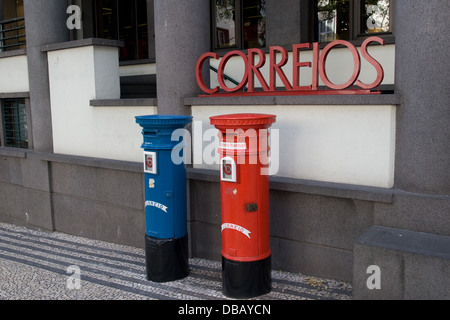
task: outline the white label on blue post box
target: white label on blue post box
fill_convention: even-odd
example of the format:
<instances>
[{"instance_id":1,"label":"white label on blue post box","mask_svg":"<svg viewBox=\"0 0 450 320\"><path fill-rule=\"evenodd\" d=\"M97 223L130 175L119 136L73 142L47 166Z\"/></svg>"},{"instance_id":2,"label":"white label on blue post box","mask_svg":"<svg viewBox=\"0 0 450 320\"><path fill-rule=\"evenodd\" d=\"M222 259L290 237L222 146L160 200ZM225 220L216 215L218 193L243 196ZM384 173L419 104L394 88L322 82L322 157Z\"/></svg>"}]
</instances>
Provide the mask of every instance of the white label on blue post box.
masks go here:
<instances>
[{"instance_id":1,"label":"white label on blue post box","mask_svg":"<svg viewBox=\"0 0 450 320\"><path fill-rule=\"evenodd\" d=\"M156 152L144 152L144 172L152 174L157 174L157 156Z\"/></svg>"},{"instance_id":2,"label":"white label on blue post box","mask_svg":"<svg viewBox=\"0 0 450 320\"><path fill-rule=\"evenodd\" d=\"M229 157L223 157L221 161L220 169L221 173L221 181L230 182L235 182L237 181L236 176L236 164L233 158Z\"/></svg>"}]
</instances>

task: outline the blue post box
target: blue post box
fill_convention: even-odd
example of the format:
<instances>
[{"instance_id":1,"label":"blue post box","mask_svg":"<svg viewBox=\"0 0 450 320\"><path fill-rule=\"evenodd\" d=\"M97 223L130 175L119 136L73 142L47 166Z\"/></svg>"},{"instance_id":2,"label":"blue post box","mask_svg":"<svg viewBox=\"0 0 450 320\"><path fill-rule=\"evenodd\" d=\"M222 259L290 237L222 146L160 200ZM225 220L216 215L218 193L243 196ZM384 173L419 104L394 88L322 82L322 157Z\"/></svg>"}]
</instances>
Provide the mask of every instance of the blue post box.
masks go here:
<instances>
[{"instance_id":1,"label":"blue post box","mask_svg":"<svg viewBox=\"0 0 450 320\"><path fill-rule=\"evenodd\" d=\"M144 141L142 145L144 152L145 192L145 210L146 224L145 247L147 279L156 282L166 282L181 279L187 276L189 272L188 259L187 208L186 189L186 169L185 162L173 161L171 152L182 144L178 141L172 141L172 135L175 130L186 128L192 121L192 117L188 116L150 115L152 116L136 116L136 122L143 128L142 132ZM179 156L182 151L174 152Z\"/></svg>"}]
</instances>

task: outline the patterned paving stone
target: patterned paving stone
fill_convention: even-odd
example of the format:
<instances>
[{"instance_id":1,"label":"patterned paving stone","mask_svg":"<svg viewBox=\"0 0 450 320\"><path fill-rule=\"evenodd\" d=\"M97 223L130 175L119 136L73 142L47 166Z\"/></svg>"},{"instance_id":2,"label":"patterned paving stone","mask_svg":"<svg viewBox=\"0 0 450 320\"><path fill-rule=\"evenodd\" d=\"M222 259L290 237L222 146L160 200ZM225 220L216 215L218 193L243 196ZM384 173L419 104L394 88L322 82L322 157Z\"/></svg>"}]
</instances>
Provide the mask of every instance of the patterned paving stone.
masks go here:
<instances>
[{"instance_id":1,"label":"patterned paving stone","mask_svg":"<svg viewBox=\"0 0 450 320\"><path fill-rule=\"evenodd\" d=\"M155 283L145 280L145 254L143 249L125 246L58 233L48 233L0 223L0 300L228 300L222 293L221 262L195 258L190 259L190 275L184 279L168 283ZM268 294L255 298L254 300L352 300L351 285L345 282L273 270L272 275L272 291Z\"/></svg>"}]
</instances>

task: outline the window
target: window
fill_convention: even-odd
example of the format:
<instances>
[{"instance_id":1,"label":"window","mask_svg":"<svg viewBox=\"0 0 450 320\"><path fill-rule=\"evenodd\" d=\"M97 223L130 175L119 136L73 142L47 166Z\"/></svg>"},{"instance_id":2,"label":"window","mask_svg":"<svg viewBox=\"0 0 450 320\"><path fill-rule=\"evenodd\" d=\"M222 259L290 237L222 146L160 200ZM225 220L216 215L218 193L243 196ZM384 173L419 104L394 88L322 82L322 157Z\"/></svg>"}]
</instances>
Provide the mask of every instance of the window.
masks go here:
<instances>
[{"instance_id":1,"label":"window","mask_svg":"<svg viewBox=\"0 0 450 320\"><path fill-rule=\"evenodd\" d=\"M361 9L362 9L361 16L361 34L383 33L391 32L390 10L391 5L389 0L380 0L376 1L364 0Z\"/></svg>"},{"instance_id":2,"label":"window","mask_svg":"<svg viewBox=\"0 0 450 320\"><path fill-rule=\"evenodd\" d=\"M266 48L274 45L288 47L292 44L318 42L325 43L337 40L358 40L362 42L367 36L376 35L382 37L389 41L393 41L395 0L287 0L266 2L266 0L211 0L212 31L211 35L212 43L212 50L243 50L251 48Z\"/></svg>"},{"instance_id":3,"label":"window","mask_svg":"<svg viewBox=\"0 0 450 320\"><path fill-rule=\"evenodd\" d=\"M319 42L330 42L338 39L349 40L350 38L350 0L318 0L317 2L318 26Z\"/></svg>"},{"instance_id":4,"label":"window","mask_svg":"<svg viewBox=\"0 0 450 320\"><path fill-rule=\"evenodd\" d=\"M370 35L391 35L393 29L391 16L392 12L393 0L316 0L317 20L317 32L316 41L324 42L328 42L336 40L353 40Z\"/></svg>"},{"instance_id":5,"label":"window","mask_svg":"<svg viewBox=\"0 0 450 320\"><path fill-rule=\"evenodd\" d=\"M265 0L212 0L214 33L213 37L215 41L213 45L214 49L223 49L232 48L237 49L262 48L266 46L266 9Z\"/></svg>"},{"instance_id":6,"label":"window","mask_svg":"<svg viewBox=\"0 0 450 320\"><path fill-rule=\"evenodd\" d=\"M26 43L24 15L24 9L23 0L4 0L0 2L0 52L14 50L24 48Z\"/></svg>"},{"instance_id":7,"label":"window","mask_svg":"<svg viewBox=\"0 0 450 320\"><path fill-rule=\"evenodd\" d=\"M149 59L148 38L147 7L147 0L95 0L95 7L96 36L100 38L120 40L124 42L124 46L120 51L120 61L131 60Z\"/></svg>"},{"instance_id":8,"label":"window","mask_svg":"<svg viewBox=\"0 0 450 320\"><path fill-rule=\"evenodd\" d=\"M4 99L1 104L2 132L1 141L3 146L17 148L28 148L29 146L28 132L27 115L27 109L25 99Z\"/></svg>"}]
</instances>

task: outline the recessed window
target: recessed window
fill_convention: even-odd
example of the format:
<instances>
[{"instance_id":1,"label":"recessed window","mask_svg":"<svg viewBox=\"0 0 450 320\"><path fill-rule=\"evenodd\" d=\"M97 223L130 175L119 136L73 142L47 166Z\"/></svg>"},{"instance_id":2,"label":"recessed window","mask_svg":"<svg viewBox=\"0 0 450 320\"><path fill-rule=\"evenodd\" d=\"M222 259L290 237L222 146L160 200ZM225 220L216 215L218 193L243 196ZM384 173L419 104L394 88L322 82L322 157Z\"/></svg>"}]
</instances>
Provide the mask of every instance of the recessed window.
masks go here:
<instances>
[{"instance_id":1,"label":"recessed window","mask_svg":"<svg viewBox=\"0 0 450 320\"><path fill-rule=\"evenodd\" d=\"M7 147L20 148L29 148L28 134L27 111L26 106L25 99L6 99L2 101L2 109L1 107L2 114L3 140L3 145Z\"/></svg>"},{"instance_id":2,"label":"recessed window","mask_svg":"<svg viewBox=\"0 0 450 320\"><path fill-rule=\"evenodd\" d=\"M236 13L235 0L225 1L227 0L215 0L215 17L216 39L215 48L221 48L236 47Z\"/></svg>"},{"instance_id":3,"label":"recessed window","mask_svg":"<svg viewBox=\"0 0 450 320\"><path fill-rule=\"evenodd\" d=\"M214 31L214 49L223 49L232 48L237 49L260 48L266 47L266 7L265 0L212 0Z\"/></svg>"},{"instance_id":4,"label":"recessed window","mask_svg":"<svg viewBox=\"0 0 450 320\"><path fill-rule=\"evenodd\" d=\"M361 20L362 33L365 34L382 33L386 33L391 31L391 21L390 17L391 5L390 0L376 0L378 1L364 0L361 9L362 9L361 16L362 22Z\"/></svg>"},{"instance_id":5,"label":"recessed window","mask_svg":"<svg viewBox=\"0 0 450 320\"><path fill-rule=\"evenodd\" d=\"M341 1L337 0L319 0L317 2L318 22L319 42L328 42L340 39L349 40L350 38L350 0L345 0Z\"/></svg>"},{"instance_id":6,"label":"recessed window","mask_svg":"<svg viewBox=\"0 0 450 320\"><path fill-rule=\"evenodd\" d=\"M212 50L243 50L251 48L264 48L274 45L289 46L293 44L312 42L318 42L325 43L337 40L361 40L374 35L393 41L395 0L300 0L287 3L282 2L277 6L275 1L266 6L266 0L211 0L212 30Z\"/></svg>"},{"instance_id":7,"label":"recessed window","mask_svg":"<svg viewBox=\"0 0 450 320\"><path fill-rule=\"evenodd\" d=\"M124 41L124 47L120 49L120 61L149 59L148 40L147 5L147 0L96 0L95 3L96 36L100 38L119 40Z\"/></svg>"},{"instance_id":8,"label":"recessed window","mask_svg":"<svg viewBox=\"0 0 450 320\"><path fill-rule=\"evenodd\" d=\"M24 9L23 0L4 0L0 2L0 52L15 50L27 47L26 46L25 24L24 17Z\"/></svg>"},{"instance_id":9,"label":"recessed window","mask_svg":"<svg viewBox=\"0 0 450 320\"><path fill-rule=\"evenodd\" d=\"M328 42L336 40L353 40L371 35L383 35L392 33L392 19L391 19L393 0L317 0L315 9L317 12L317 37L316 41L324 42Z\"/></svg>"}]
</instances>

